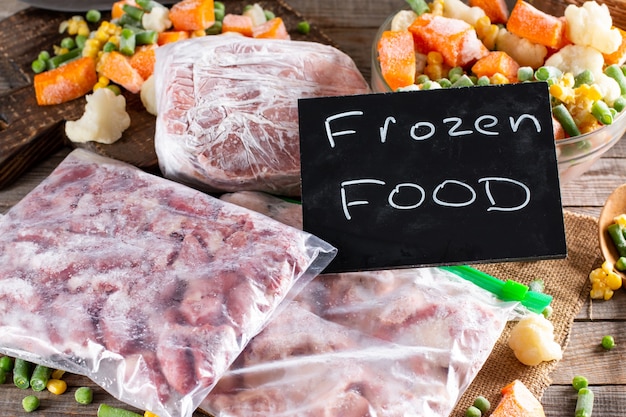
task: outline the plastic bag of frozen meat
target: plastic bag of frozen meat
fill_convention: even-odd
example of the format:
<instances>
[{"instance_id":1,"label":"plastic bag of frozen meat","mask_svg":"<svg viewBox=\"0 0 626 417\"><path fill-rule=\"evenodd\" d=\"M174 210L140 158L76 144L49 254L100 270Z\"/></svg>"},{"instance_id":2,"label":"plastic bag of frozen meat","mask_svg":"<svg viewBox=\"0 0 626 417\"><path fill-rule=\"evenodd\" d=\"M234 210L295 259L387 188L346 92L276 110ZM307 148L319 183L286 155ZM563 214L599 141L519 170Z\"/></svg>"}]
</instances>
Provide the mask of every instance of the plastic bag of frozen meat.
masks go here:
<instances>
[{"instance_id":1,"label":"plastic bag of frozen meat","mask_svg":"<svg viewBox=\"0 0 626 417\"><path fill-rule=\"evenodd\" d=\"M120 400L163 417L189 417L254 335L261 331L281 303L325 268L337 251L333 247L315 237L250 210L220 200L174 182L145 173L134 167L81 150L72 151L51 175L6 214L0 223L0 352L87 376Z\"/></svg>"},{"instance_id":2,"label":"plastic bag of frozen meat","mask_svg":"<svg viewBox=\"0 0 626 417\"><path fill-rule=\"evenodd\" d=\"M318 276L254 338L201 405L201 409L217 417L335 417L367 416L376 417L447 417L489 356L507 321L525 314L518 302L503 302L490 292L452 272L453 269L431 268L395 270ZM473 269L465 267L461 271L466 274Z\"/></svg>"},{"instance_id":3,"label":"plastic bag of frozen meat","mask_svg":"<svg viewBox=\"0 0 626 417\"><path fill-rule=\"evenodd\" d=\"M163 176L211 192L230 192L246 190L263 191L275 194L293 196L300 195L300 155L297 101L301 98L363 94L371 92L369 86L350 57L334 47L314 42L259 39L226 34L218 36L201 37L158 48L154 74L158 112L155 135L155 147Z\"/></svg>"}]
</instances>

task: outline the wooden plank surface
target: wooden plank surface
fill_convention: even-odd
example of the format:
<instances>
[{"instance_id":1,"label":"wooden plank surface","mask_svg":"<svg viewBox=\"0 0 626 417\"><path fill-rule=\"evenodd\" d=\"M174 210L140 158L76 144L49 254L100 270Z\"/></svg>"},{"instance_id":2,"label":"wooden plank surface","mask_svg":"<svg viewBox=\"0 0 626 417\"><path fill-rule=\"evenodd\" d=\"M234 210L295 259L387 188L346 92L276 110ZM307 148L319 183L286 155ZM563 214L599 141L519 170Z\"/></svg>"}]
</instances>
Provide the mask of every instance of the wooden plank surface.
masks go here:
<instances>
[{"instance_id":1,"label":"wooden plank surface","mask_svg":"<svg viewBox=\"0 0 626 417\"><path fill-rule=\"evenodd\" d=\"M546 390L542 399L548 417L567 417L573 415L576 398L570 383L574 375L584 375L593 382L596 395L594 415L606 417L622 417L626 415L626 367L622 366L626 358L626 292L622 290L609 302L587 302L576 318L565 355L552 375L553 384ZM404 0L345 0L341 2L326 0L288 0L289 4L306 17L337 43L338 47L351 56L368 80L370 76L371 43L378 25L391 13L405 4ZM593 216L598 215L605 200L616 187L626 182L626 141L621 141L579 179L562 185L562 199L564 207L568 210ZM70 150L62 149L26 173L16 184L0 192L0 214L5 212L50 173ZM21 416L95 416L95 409L78 407L65 400L56 402L48 408L32 414L21 413L15 402L24 395L15 388L0 387L0 415ZM16 0L0 0L0 18L7 16L26 5ZM617 348L608 352L598 348L599 341L605 333L616 336ZM97 391L96 402L117 403L101 391ZM84 378L73 376L72 385L89 384Z\"/></svg>"}]
</instances>

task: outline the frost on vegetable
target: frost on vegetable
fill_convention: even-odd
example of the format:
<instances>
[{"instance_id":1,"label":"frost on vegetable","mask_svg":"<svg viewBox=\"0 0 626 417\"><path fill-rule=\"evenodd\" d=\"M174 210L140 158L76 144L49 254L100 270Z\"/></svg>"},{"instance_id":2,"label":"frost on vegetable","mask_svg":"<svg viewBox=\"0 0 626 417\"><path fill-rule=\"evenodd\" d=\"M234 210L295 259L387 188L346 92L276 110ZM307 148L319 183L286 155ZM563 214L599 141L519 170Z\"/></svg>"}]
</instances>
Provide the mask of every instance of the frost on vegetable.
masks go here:
<instances>
[{"instance_id":1,"label":"frost on vegetable","mask_svg":"<svg viewBox=\"0 0 626 417\"><path fill-rule=\"evenodd\" d=\"M508 31L505 27L499 29L496 39L495 49L505 52L514 59L522 66L528 66L536 69L543 65L548 52L547 48L543 45L533 43L526 39L518 36Z\"/></svg>"},{"instance_id":2,"label":"frost on vegetable","mask_svg":"<svg viewBox=\"0 0 626 417\"><path fill-rule=\"evenodd\" d=\"M605 3L601 5L594 1L587 1L579 7L575 5L570 5L566 8L564 13L567 23L567 36L570 41L576 45L589 46L594 48L603 53L609 54L615 52L619 47L622 41L621 35L618 29L613 27L610 12Z\"/></svg>"},{"instance_id":3,"label":"frost on vegetable","mask_svg":"<svg viewBox=\"0 0 626 417\"><path fill-rule=\"evenodd\" d=\"M601 52L594 48L589 46L575 45L568 45L552 55L545 61L545 66L555 67L559 69L564 73L578 74L587 69L591 71L595 76L602 73L604 64L604 59Z\"/></svg>"},{"instance_id":4,"label":"frost on vegetable","mask_svg":"<svg viewBox=\"0 0 626 417\"><path fill-rule=\"evenodd\" d=\"M84 143L90 141L108 144L113 143L121 138L122 134L130 125L130 117L126 111L126 101L123 95L116 95L113 91L108 88L100 88L92 94L86 96L87 103L85 107L85 111L79 120L73 121L67 121L65 128L67 136L71 141Z\"/></svg>"},{"instance_id":5,"label":"frost on vegetable","mask_svg":"<svg viewBox=\"0 0 626 417\"><path fill-rule=\"evenodd\" d=\"M159 4L155 4L149 13L144 13L142 17L142 25L145 30L152 30L158 32L162 32L172 27L172 23L169 17L169 9Z\"/></svg>"},{"instance_id":6,"label":"frost on vegetable","mask_svg":"<svg viewBox=\"0 0 626 417\"><path fill-rule=\"evenodd\" d=\"M558 360L562 359L562 353L561 346L554 339L554 327L550 321L540 314L531 314L521 319L512 329L508 343L510 347L519 361L526 365L535 366L545 361Z\"/></svg>"}]
</instances>

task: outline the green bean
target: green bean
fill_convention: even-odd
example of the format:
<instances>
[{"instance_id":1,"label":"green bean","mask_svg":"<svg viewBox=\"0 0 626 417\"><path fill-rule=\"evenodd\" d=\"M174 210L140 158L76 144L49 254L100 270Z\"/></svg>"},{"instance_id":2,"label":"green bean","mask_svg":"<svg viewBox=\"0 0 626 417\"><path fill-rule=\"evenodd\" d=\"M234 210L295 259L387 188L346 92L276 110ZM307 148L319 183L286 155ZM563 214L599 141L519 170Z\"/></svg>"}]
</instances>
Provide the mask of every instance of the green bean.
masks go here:
<instances>
[{"instance_id":1,"label":"green bean","mask_svg":"<svg viewBox=\"0 0 626 417\"><path fill-rule=\"evenodd\" d=\"M4 357L0 357L0 369L6 372L11 372L13 369L14 363L13 358L12 358L8 356L2 356Z\"/></svg>"},{"instance_id":2,"label":"green bean","mask_svg":"<svg viewBox=\"0 0 626 417\"><path fill-rule=\"evenodd\" d=\"M607 350L610 350L614 348L615 346L615 342L613 336L608 335L604 335L601 341L601 343L602 347Z\"/></svg>"},{"instance_id":3,"label":"green bean","mask_svg":"<svg viewBox=\"0 0 626 417\"><path fill-rule=\"evenodd\" d=\"M122 7L123 12L133 18L134 20L141 21L143 16L145 12L141 8L128 4L124 4Z\"/></svg>"},{"instance_id":4,"label":"green bean","mask_svg":"<svg viewBox=\"0 0 626 417\"><path fill-rule=\"evenodd\" d=\"M425 0L406 0L409 5L414 12L419 16L425 13L430 11L428 4Z\"/></svg>"},{"instance_id":5,"label":"green bean","mask_svg":"<svg viewBox=\"0 0 626 417\"><path fill-rule=\"evenodd\" d=\"M597 100L592 104L591 111L592 115L601 123L604 125L608 125L612 124L613 120L613 115L608 105L602 100Z\"/></svg>"},{"instance_id":6,"label":"green bean","mask_svg":"<svg viewBox=\"0 0 626 417\"><path fill-rule=\"evenodd\" d=\"M85 18L87 22L94 23L98 22L101 18L101 12L95 9L91 9L86 12Z\"/></svg>"},{"instance_id":7,"label":"green bean","mask_svg":"<svg viewBox=\"0 0 626 417\"><path fill-rule=\"evenodd\" d=\"M614 64L607 67L604 72L606 75L614 79L618 84L620 88L621 94L626 94L626 77L622 71L619 65Z\"/></svg>"},{"instance_id":8,"label":"green bean","mask_svg":"<svg viewBox=\"0 0 626 417\"><path fill-rule=\"evenodd\" d=\"M531 81L534 79L534 71L532 67L528 66L521 66L518 70L518 79L520 82Z\"/></svg>"},{"instance_id":9,"label":"green bean","mask_svg":"<svg viewBox=\"0 0 626 417\"><path fill-rule=\"evenodd\" d=\"M128 28L124 28L120 34L120 38L119 51L123 54L130 56L134 54L136 46L136 36L133 30Z\"/></svg>"},{"instance_id":10,"label":"green bean","mask_svg":"<svg viewBox=\"0 0 626 417\"><path fill-rule=\"evenodd\" d=\"M120 26L124 28L128 28L130 27L135 28L139 28L141 25L141 20L138 20L134 18L130 15L126 13L125 13L118 19L117 24Z\"/></svg>"},{"instance_id":11,"label":"green bean","mask_svg":"<svg viewBox=\"0 0 626 417\"><path fill-rule=\"evenodd\" d=\"M136 413L123 409L114 407L104 404L100 404L97 411L97 417L143 417Z\"/></svg>"},{"instance_id":12,"label":"green bean","mask_svg":"<svg viewBox=\"0 0 626 417\"><path fill-rule=\"evenodd\" d=\"M214 11L215 21L218 22L222 22L224 18L225 14L225 10L223 9L219 9L215 8Z\"/></svg>"},{"instance_id":13,"label":"green bean","mask_svg":"<svg viewBox=\"0 0 626 417\"><path fill-rule=\"evenodd\" d=\"M30 385L30 377L32 370L32 363L23 359L16 358L14 363L13 374L13 379L14 383L18 388L23 389L28 389Z\"/></svg>"},{"instance_id":14,"label":"green bean","mask_svg":"<svg viewBox=\"0 0 626 417\"><path fill-rule=\"evenodd\" d=\"M591 417L593 408L594 396L593 391L586 387L579 389L578 394L577 401L575 409L575 417Z\"/></svg>"},{"instance_id":15,"label":"green bean","mask_svg":"<svg viewBox=\"0 0 626 417\"><path fill-rule=\"evenodd\" d=\"M151 12L153 7L154 7L155 3L153 0L135 0L135 2L140 8L146 12Z\"/></svg>"},{"instance_id":16,"label":"green bean","mask_svg":"<svg viewBox=\"0 0 626 417\"><path fill-rule=\"evenodd\" d=\"M22 405L23 409L27 412L32 412L36 410L39 406L40 404L40 400L34 395L31 395L24 397L22 401Z\"/></svg>"},{"instance_id":17,"label":"green bean","mask_svg":"<svg viewBox=\"0 0 626 417\"><path fill-rule=\"evenodd\" d=\"M570 136L576 136L580 135L580 131L577 126L573 118L564 104L560 104L552 108L553 115L556 119L562 126L565 131Z\"/></svg>"},{"instance_id":18,"label":"green bean","mask_svg":"<svg viewBox=\"0 0 626 417\"><path fill-rule=\"evenodd\" d=\"M217 20L210 26L210 27L205 30L206 35L217 35L221 33L222 31L222 22Z\"/></svg>"},{"instance_id":19,"label":"green bean","mask_svg":"<svg viewBox=\"0 0 626 417\"><path fill-rule=\"evenodd\" d=\"M136 45L143 45L154 44L156 43L158 38L158 34L156 31L150 30L144 30L146 31L142 31L135 34L135 39Z\"/></svg>"},{"instance_id":20,"label":"green bean","mask_svg":"<svg viewBox=\"0 0 626 417\"><path fill-rule=\"evenodd\" d=\"M117 50L117 46L115 43L111 42L106 42L103 47L103 52L111 52Z\"/></svg>"},{"instance_id":21,"label":"green bean","mask_svg":"<svg viewBox=\"0 0 626 417\"><path fill-rule=\"evenodd\" d=\"M613 242L618 252L619 256L626 256L626 238L623 233L622 228L619 224L614 223L607 227L607 231Z\"/></svg>"},{"instance_id":22,"label":"green bean","mask_svg":"<svg viewBox=\"0 0 626 417\"><path fill-rule=\"evenodd\" d=\"M2 384L6 383L7 379L8 372L4 370L0 369L0 384Z\"/></svg>"},{"instance_id":23,"label":"green bean","mask_svg":"<svg viewBox=\"0 0 626 417\"><path fill-rule=\"evenodd\" d=\"M465 87L473 86L476 85L472 81L470 77L465 74L463 74L457 81L452 84L452 88Z\"/></svg>"},{"instance_id":24,"label":"green bean","mask_svg":"<svg viewBox=\"0 0 626 417\"><path fill-rule=\"evenodd\" d=\"M578 375L573 377L572 381L572 385L575 390L578 391L583 388L587 388L588 386L588 382L587 378L583 376Z\"/></svg>"},{"instance_id":25,"label":"green bean","mask_svg":"<svg viewBox=\"0 0 626 417\"><path fill-rule=\"evenodd\" d=\"M82 55L82 50L79 48L75 48L64 54L57 55L51 58L46 62L48 70L57 68L61 65L77 58Z\"/></svg>"},{"instance_id":26,"label":"green bean","mask_svg":"<svg viewBox=\"0 0 626 417\"><path fill-rule=\"evenodd\" d=\"M595 79L593 73L588 69L586 69L574 77L574 88L576 88L584 84L590 85L594 83Z\"/></svg>"},{"instance_id":27,"label":"green bean","mask_svg":"<svg viewBox=\"0 0 626 417\"><path fill-rule=\"evenodd\" d=\"M619 113L620 112L626 108L626 96L622 95L621 96L617 98L613 104L613 108Z\"/></svg>"},{"instance_id":28,"label":"green bean","mask_svg":"<svg viewBox=\"0 0 626 417\"><path fill-rule=\"evenodd\" d=\"M301 33L306 35L307 34L310 32L310 26L309 22L305 21L302 21L297 24L297 31Z\"/></svg>"},{"instance_id":29,"label":"green bean","mask_svg":"<svg viewBox=\"0 0 626 417\"><path fill-rule=\"evenodd\" d=\"M79 387L75 392L75 401L81 404L91 404L93 400L93 390L89 387Z\"/></svg>"},{"instance_id":30,"label":"green bean","mask_svg":"<svg viewBox=\"0 0 626 417\"><path fill-rule=\"evenodd\" d=\"M46 387L46 385L53 371L53 369L43 365L37 364L34 369L30 378L30 385L34 391L43 391Z\"/></svg>"}]
</instances>

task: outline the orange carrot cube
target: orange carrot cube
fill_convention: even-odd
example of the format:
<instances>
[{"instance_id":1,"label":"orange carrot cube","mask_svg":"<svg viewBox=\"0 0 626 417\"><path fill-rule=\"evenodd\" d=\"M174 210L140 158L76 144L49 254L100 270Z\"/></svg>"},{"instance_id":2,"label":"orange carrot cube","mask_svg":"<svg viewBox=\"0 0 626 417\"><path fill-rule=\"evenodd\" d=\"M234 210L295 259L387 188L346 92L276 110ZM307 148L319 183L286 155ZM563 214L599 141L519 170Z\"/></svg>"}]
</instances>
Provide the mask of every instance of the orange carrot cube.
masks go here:
<instances>
[{"instance_id":1,"label":"orange carrot cube","mask_svg":"<svg viewBox=\"0 0 626 417\"><path fill-rule=\"evenodd\" d=\"M175 30L191 31L204 30L211 26L215 22L214 5L214 0L182 0L176 3L170 8L169 17Z\"/></svg>"},{"instance_id":2,"label":"orange carrot cube","mask_svg":"<svg viewBox=\"0 0 626 417\"><path fill-rule=\"evenodd\" d=\"M111 18L114 19L118 19L125 13L123 10L123 6L126 4L133 5L131 6L136 6L136 2L133 0L121 0L113 3L111 11Z\"/></svg>"},{"instance_id":3,"label":"orange carrot cube","mask_svg":"<svg viewBox=\"0 0 626 417\"><path fill-rule=\"evenodd\" d=\"M490 19L491 23L497 24L498 23L506 23L508 19L509 13L507 3L503 0L469 0L469 5L473 7L480 7Z\"/></svg>"},{"instance_id":4,"label":"orange carrot cube","mask_svg":"<svg viewBox=\"0 0 626 417\"><path fill-rule=\"evenodd\" d=\"M89 92L97 82L97 77L95 60L90 57L82 57L67 63L54 69L40 73L34 76L34 87L38 105L49 105L60 104L81 97Z\"/></svg>"},{"instance_id":5,"label":"orange carrot cube","mask_svg":"<svg viewBox=\"0 0 626 417\"><path fill-rule=\"evenodd\" d=\"M424 13L415 20L408 29L413 35L416 49L420 52L426 54L432 51L438 51L443 57L444 63L452 67L459 66L463 67L487 55L489 51L478 38L475 29L467 23L459 19L445 17L428 13Z\"/></svg>"},{"instance_id":6,"label":"orange carrot cube","mask_svg":"<svg viewBox=\"0 0 626 417\"><path fill-rule=\"evenodd\" d=\"M190 36L189 32L185 31L165 31L158 34L157 44L160 46L165 44L174 42L186 39L188 39Z\"/></svg>"},{"instance_id":7,"label":"orange carrot cube","mask_svg":"<svg viewBox=\"0 0 626 417\"><path fill-rule=\"evenodd\" d=\"M253 32L252 36L255 38L259 38L280 39L289 40L290 36L287 30L283 21L281 17L275 17L262 24L258 25L253 28Z\"/></svg>"},{"instance_id":8,"label":"orange carrot cube","mask_svg":"<svg viewBox=\"0 0 626 417\"><path fill-rule=\"evenodd\" d=\"M540 10L523 0L517 0L517 1L510 14L506 27L512 33L520 37L525 38L533 43L540 44L553 49L558 49L564 46L567 41L565 34L566 25L564 20L544 12Z\"/></svg>"},{"instance_id":9,"label":"orange carrot cube","mask_svg":"<svg viewBox=\"0 0 626 417\"><path fill-rule=\"evenodd\" d=\"M144 80L148 79L153 73L156 59L155 55L156 43L151 45L144 45L137 47L135 52L130 58L130 63L133 68L135 68Z\"/></svg>"},{"instance_id":10,"label":"orange carrot cube","mask_svg":"<svg viewBox=\"0 0 626 417\"><path fill-rule=\"evenodd\" d=\"M222 33L230 32L234 32L242 34L245 36L252 37L253 33L253 22L251 16L232 14L226 14L223 19L222 24Z\"/></svg>"},{"instance_id":11,"label":"orange carrot cube","mask_svg":"<svg viewBox=\"0 0 626 417\"><path fill-rule=\"evenodd\" d=\"M488 55L478 60L471 68L472 72L478 77L484 76L491 77L497 73L504 75L510 82L516 82L519 68L519 64L505 52L501 51L491 51Z\"/></svg>"},{"instance_id":12,"label":"orange carrot cube","mask_svg":"<svg viewBox=\"0 0 626 417\"><path fill-rule=\"evenodd\" d=\"M384 31L378 43L377 47L382 76L392 90L394 91L399 88L414 84L415 80L416 64L416 58L412 34L407 31Z\"/></svg>"},{"instance_id":13,"label":"orange carrot cube","mask_svg":"<svg viewBox=\"0 0 626 417\"><path fill-rule=\"evenodd\" d=\"M116 51L114 51L103 54L98 64L98 68L97 69L100 74L108 78L113 82L121 86L132 93L139 93L144 82L144 78L140 74L131 64L129 57Z\"/></svg>"}]
</instances>

